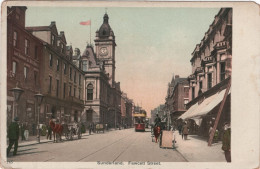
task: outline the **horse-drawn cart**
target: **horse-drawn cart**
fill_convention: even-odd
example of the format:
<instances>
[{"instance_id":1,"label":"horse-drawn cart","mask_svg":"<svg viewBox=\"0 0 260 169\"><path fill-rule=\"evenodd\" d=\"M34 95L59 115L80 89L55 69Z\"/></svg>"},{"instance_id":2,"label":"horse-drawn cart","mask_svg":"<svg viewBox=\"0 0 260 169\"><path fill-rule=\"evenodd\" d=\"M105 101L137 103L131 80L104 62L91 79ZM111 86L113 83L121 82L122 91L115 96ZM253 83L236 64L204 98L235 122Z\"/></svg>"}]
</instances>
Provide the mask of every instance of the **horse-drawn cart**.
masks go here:
<instances>
[{"instance_id":1,"label":"horse-drawn cart","mask_svg":"<svg viewBox=\"0 0 260 169\"><path fill-rule=\"evenodd\" d=\"M76 136L77 136L78 139L80 139L82 134L80 128L79 124L75 123L71 123L73 124L66 124L62 125L64 126L64 135L67 140L73 140L75 135Z\"/></svg>"}]
</instances>

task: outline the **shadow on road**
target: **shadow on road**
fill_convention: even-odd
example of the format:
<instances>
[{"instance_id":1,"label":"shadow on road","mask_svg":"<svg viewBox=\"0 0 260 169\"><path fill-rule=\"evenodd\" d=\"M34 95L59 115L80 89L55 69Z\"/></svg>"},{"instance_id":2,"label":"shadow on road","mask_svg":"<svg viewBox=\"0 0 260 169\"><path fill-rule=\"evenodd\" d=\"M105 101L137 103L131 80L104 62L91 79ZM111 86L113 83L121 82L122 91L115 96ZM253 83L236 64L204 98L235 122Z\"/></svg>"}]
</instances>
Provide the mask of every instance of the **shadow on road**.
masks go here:
<instances>
[{"instance_id":1,"label":"shadow on road","mask_svg":"<svg viewBox=\"0 0 260 169\"><path fill-rule=\"evenodd\" d=\"M22 152L18 150L18 152L16 156L24 155L29 154L33 154L46 152L48 151L41 151L31 152L19 153ZM16 157L12 155L11 155L7 157L9 158ZM13 153L12 151L11 153Z\"/></svg>"}]
</instances>

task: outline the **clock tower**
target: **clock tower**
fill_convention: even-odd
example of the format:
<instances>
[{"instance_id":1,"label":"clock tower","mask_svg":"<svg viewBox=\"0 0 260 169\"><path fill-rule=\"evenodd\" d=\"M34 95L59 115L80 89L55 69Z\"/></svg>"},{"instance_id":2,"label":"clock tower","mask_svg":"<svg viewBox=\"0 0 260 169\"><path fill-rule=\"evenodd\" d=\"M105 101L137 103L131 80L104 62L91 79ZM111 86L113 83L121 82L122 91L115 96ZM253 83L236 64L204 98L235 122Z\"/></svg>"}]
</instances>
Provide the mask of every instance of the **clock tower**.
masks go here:
<instances>
[{"instance_id":1,"label":"clock tower","mask_svg":"<svg viewBox=\"0 0 260 169\"><path fill-rule=\"evenodd\" d=\"M95 42L96 52L96 56L98 60L104 63L105 72L109 74L109 82L111 86L114 86L115 82L115 46L116 48L115 37L113 31L110 26L108 21L109 19L107 13L106 13L103 18L103 23L100 28L96 31L96 39L94 40Z\"/></svg>"}]
</instances>

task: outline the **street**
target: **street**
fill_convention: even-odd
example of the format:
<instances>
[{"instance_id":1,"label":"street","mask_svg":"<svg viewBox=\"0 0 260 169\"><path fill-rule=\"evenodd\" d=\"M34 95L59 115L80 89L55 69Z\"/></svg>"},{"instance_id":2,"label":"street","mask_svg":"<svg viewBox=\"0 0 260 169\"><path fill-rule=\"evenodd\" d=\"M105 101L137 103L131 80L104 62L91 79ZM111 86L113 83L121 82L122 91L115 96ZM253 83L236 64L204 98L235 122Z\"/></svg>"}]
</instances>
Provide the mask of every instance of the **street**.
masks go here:
<instances>
[{"instance_id":1,"label":"street","mask_svg":"<svg viewBox=\"0 0 260 169\"><path fill-rule=\"evenodd\" d=\"M106 161L147 161L174 162L183 162L187 161L179 152L173 149L167 149L159 148L159 144L152 142L151 136L150 129L146 129L146 132L135 132L133 128L129 129L121 130L115 130L103 133L90 135L86 134L79 140L75 138L73 141L65 141L57 143L53 143L53 141L44 142L40 144L34 143L36 144L22 145L19 146L17 156L13 156L11 151L9 159L15 162L75 162L83 162Z\"/></svg>"}]
</instances>

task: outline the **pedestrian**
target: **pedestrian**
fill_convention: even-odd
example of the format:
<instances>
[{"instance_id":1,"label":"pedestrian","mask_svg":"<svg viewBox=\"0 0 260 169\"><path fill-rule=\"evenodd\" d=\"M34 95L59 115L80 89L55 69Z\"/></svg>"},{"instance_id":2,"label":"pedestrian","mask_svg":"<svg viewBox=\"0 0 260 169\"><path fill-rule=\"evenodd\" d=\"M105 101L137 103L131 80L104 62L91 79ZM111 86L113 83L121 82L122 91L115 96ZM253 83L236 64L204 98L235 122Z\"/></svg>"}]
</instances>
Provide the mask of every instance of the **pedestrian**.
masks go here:
<instances>
[{"instance_id":1,"label":"pedestrian","mask_svg":"<svg viewBox=\"0 0 260 169\"><path fill-rule=\"evenodd\" d=\"M188 132L188 127L186 123L184 123L184 125L182 129L182 133L184 136L184 140L187 140Z\"/></svg>"},{"instance_id":2,"label":"pedestrian","mask_svg":"<svg viewBox=\"0 0 260 169\"><path fill-rule=\"evenodd\" d=\"M25 131L24 128L24 124L22 122L20 129L21 139L22 141L25 140L24 131Z\"/></svg>"},{"instance_id":3,"label":"pedestrian","mask_svg":"<svg viewBox=\"0 0 260 169\"><path fill-rule=\"evenodd\" d=\"M208 141L209 141L211 133L213 129L213 128L214 127L210 126L208 134Z\"/></svg>"},{"instance_id":4,"label":"pedestrian","mask_svg":"<svg viewBox=\"0 0 260 169\"><path fill-rule=\"evenodd\" d=\"M157 113L156 116L156 117L154 121L155 124L154 127L160 126L161 120L161 119Z\"/></svg>"},{"instance_id":5,"label":"pedestrian","mask_svg":"<svg viewBox=\"0 0 260 169\"><path fill-rule=\"evenodd\" d=\"M52 130L50 125L47 125L47 131L48 129L47 136L47 141L48 139L52 140Z\"/></svg>"},{"instance_id":6,"label":"pedestrian","mask_svg":"<svg viewBox=\"0 0 260 169\"><path fill-rule=\"evenodd\" d=\"M29 132L28 127L28 123L26 121L24 128L24 136L25 140L28 140L29 138Z\"/></svg>"},{"instance_id":7,"label":"pedestrian","mask_svg":"<svg viewBox=\"0 0 260 169\"><path fill-rule=\"evenodd\" d=\"M230 144L231 142L231 130L230 125L227 121L224 126L224 131L222 141L222 149L225 153L225 157L227 162L231 162L231 148Z\"/></svg>"},{"instance_id":8,"label":"pedestrian","mask_svg":"<svg viewBox=\"0 0 260 169\"><path fill-rule=\"evenodd\" d=\"M93 125L94 124L90 123L89 128L89 135L91 135L91 131L93 130L92 127L93 129Z\"/></svg>"},{"instance_id":9,"label":"pedestrian","mask_svg":"<svg viewBox=\"0 0 260 169\"><path fill-rule=\"evenodd\" d=\"M36 130L36 124L34 122L32 125L32 135L35 136Z\"/></svg>"},{"instance_id":10,"label":"pedestrian","mask_svg":"<svg viewBox=\"0 0 260 169\"><path fill-rule=\"evenodd\" d=\"M182 127L181 123L178 127L179 135L183 134L182 133Z\"/></svg>"},{"instance_id":11,"label":"pedestrian","mask_svg":"<svg viewBox=\"0 0 260 169\"><path fill-rule=\"evenodd\" d=\"M14 118L14 122L12 122L8 128L8 134L7 132L9 140L9 145L7 149L7 157L9 153L13 145L14 145L14 150L13 155L16 155L17 153L18 146L19 132L19 127L18 123L19 119L20 118L16 117Z\"/></svg>"}]
</instances>

